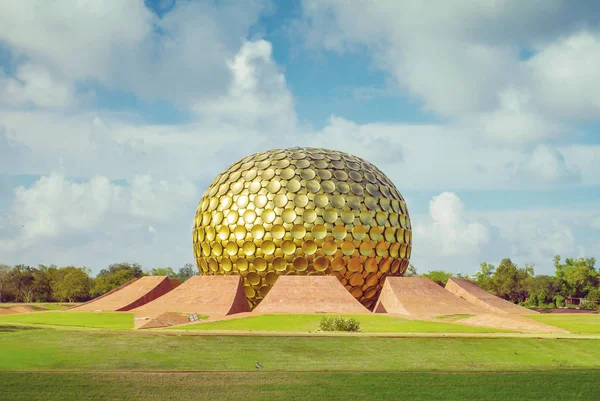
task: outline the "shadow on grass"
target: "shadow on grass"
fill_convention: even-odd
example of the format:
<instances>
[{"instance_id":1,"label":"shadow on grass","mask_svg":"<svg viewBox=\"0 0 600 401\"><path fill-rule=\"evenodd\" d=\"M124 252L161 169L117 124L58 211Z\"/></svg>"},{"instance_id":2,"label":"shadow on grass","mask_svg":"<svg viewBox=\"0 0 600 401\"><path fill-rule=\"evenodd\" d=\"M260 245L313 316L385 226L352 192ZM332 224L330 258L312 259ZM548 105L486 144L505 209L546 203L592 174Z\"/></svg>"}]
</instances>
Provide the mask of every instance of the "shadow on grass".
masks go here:
<instances>
[{"instance_id":1,"label":"shadow on grass","mask_svg":"<svg viewBox=\"0 0 600 401\"><path fill-rule=\"evenodd\" d=\"M38 330L42 329L40 328L28 326L12 325L0 324L0 333L6 333L22 331Z\"/></svg>"}]
</instances>

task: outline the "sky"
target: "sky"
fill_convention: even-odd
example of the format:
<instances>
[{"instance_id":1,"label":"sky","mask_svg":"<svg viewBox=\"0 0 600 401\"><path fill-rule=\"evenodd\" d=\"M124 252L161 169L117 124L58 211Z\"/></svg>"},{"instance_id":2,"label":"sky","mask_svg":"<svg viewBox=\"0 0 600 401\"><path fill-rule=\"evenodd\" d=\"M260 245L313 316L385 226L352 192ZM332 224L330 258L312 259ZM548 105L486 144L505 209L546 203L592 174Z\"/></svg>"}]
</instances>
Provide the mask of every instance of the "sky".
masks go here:
<instances>
[{"instance_id":1,"label":"sky","mask_svg":"<svg viewBox=\"0 0 600 401\"><path fill-rule=\"evenodd\" d=\"M438 269L472 275L482 262L497 264L507 256L520 266L532 263L537 274L553 274L553 257L600 257L600 2L589 0L452 0L438 1L406 0L197 1L167 0L81 0L74 2L23 0L0 3L0 263L88 266L94 273L114 262L138 262L146 269L170 266L177 269L193 261L191 233L196 206L211 180L228 165L251 153L276 148L307 146L338 149L371 161L390 177L407 201L413 228L412 262L420 273Z\"/></svg>"}]
</instances>

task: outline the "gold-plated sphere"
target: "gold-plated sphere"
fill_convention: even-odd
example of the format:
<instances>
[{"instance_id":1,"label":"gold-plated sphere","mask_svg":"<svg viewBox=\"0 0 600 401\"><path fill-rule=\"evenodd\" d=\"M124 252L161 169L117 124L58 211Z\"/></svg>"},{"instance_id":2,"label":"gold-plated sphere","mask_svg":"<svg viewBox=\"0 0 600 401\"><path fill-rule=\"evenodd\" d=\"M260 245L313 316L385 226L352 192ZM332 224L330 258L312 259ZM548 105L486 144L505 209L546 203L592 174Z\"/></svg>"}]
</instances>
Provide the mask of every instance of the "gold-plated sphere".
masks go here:
<instances>
[{"instance_id":1,"label":"gold-plated sphere","mask_svg":"<svg viewBox=\"0 0 600 401\"><path fill-rule=\"evenodd\" d=\"M386 277L403 275L409 264L412 235L410 220L404 199L389 179L371 163L350 154L332 150L312 148L288 148L256 153L234 163L215 178L202 197L196 211L193 233L195 259L201 275L240 274L243 278L245 292L251 307L256 306L265 296L280 274L305 275L335 275L357 300L368 308L374 305Z\"/></svg>"}]
</instances>

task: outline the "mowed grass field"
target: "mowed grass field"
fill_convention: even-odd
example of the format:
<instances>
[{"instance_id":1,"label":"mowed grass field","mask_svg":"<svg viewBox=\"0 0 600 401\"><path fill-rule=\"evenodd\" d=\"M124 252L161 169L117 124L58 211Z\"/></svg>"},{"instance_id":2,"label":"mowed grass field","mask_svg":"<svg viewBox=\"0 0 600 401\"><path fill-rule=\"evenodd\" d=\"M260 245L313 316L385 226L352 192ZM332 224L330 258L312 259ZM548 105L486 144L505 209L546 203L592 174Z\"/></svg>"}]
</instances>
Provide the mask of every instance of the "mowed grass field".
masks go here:
<instances>
[{"instance_id":1,"label":"mowed grass field","mask_svg":"<svg viewBox=\"0 0 600 401\"><path fill-rule=\"evenodd\" d=\"M420 371L435 370L446 371L570 369L600 369L600 340L515 338L427 338L342 337L208 336L178 335L174 332L104 331L74 331L45 329L22 330L15 325L12 330L0 331L0 370L55 370L59 369L94 370L253 370L257 361L263 363L264 369L289 371L324 370L397 370Z\"/></svg>"},{"instance_id":2,"label":"mowed grass field","mask_svg":"<svg viewBox=\"0 0 600 401\"><path fill-rule=\"evenodd\" d=\"M574 333L600 334L600 314L541 314L537 315L532 315L528 316L534 320L562 328Z\"/></svg>"},{"instance_id":3,"label":"mowed grass field","mask_svg":"<svg viewBox=\"0 0 600 401\"><path fill-rule=\"evenodd\" d=\"M338 400L360 399L377 400L399 399L424 400L596 400L600 390L600 340L520 338L431 338L419 337L393 338L361 336L307 337L281 336L281 331L314 331L321 316L309 315L268 315L197 325L192 329L132 331L133 317L130 313L49 312L0 316L0 400L110 400L116 399L175 400L313 400L317 399ZM357 316L364 332L452 332L478 328L439 322L423 322L385 316ZM215 330L274 330L279 336L245 336L201 335L197 330L209 329L209 325L222 325ZM265 368L255 369L258 361Z\"/></svg>"},{"instance_id":4,"label":"mowed grass field","mask_svg":"<svg viewBox=\"0 0 600 401\"><path fill-rule=\"evenodd\" d=\"M49 312L45 313L39 313L17 314L0 316L0 324L8 324L15 323L31 325L68 326L72 327L89 328L119 329L121 330L133 328L133 314L120 312Z\"/></svg>"},{"instance_id":5,"label":"mowed grass field","mask_svg":"<svg viewBox=\"0 0 600 401\"><path fill-rule=\"evenodd\" d=\"M228 331L232 330L239 331L278 331L301 332L313 332L319 329L319 321L325 315L260 315L249 317L174 327L175 330L207 330ZM422 321L374 314L375 315L359 315L353 316L349 315L343 317L352 317L360 322L360 331L367 333L373 332L379 333L487 333L510 332L504 330L447 323Z\"/></svg>"},{"instance_id":6,"label":"mowed grass field","mask_svg":"<svg viewBox=\"0 0 600 401\"><path fill-rule=\"evenodd\" d=\"M486 401L529 400L564 401L597 400L600 376L595 372L458 373L328 373L262 372L236 373L189 373L185 374L137 373L0 373L0 385L3 400L7 401L144 400L152 401L205 400L225 401L238 400L334 400L390 400L405 399L413 401L454 400Z\"/></svg>"}]
</instances>

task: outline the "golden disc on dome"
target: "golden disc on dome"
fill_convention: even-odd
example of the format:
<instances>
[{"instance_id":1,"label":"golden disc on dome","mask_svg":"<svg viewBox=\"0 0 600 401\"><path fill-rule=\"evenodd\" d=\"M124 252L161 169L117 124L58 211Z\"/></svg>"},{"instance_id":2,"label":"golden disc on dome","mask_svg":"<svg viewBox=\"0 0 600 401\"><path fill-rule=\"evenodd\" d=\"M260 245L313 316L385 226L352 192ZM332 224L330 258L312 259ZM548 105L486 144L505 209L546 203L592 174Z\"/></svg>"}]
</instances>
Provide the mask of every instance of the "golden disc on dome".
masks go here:
<instances>
[{"instance_id":1,"label":"golden disc on dome","mask_svg":"<svg viewBox=\"0 0 600 401\"><path fill-rule=\"evenodd\" d=\"M298 180L294 179L291 179L286 185L286 189L291 192L294 193L298 192L300 189L302 185L301 184Z\"/></svg>"},{"instance_id":2,"label":"golden disc on dome","mask_svg":"<svg viewBox=\"0 0 600 401\"><path fill-rule=\"evenodd\" d=\"M286 260L282 257L275 257L273 260L273 267L275 270L280 272L285 270L287 266L287 264Z\"/></svg>"},{"instance_id":3,"label":"golden disc on dome","mask_svg":"<svg viewBox=\"0 0 600 401\"><path fill-rule=\"evenodd\" d=\"M273 225L271 229L271 234L274 240L275 239L282 239L284 236L286 231L284 227L281 225Z\"/></svg>"},{"instance_id":4,"label":"golden disc on dome","mask_svg":"<svg viewBox=\"0 0 600 401\"><path fill-rule=\"evenodd\" d=\"M293 255L296 250L296 245L293 241L287 240L281 244L281 248L284 254L287 255Z\"/></svg>"},{"instance_id":5,"label":"golden disc on dome","mask_svg":"<svg viewBox=\"0 0 600 401\"><path fill-rule=\"evenodd\" d=\"M315 225L312 229L312 233L314 238L317 239L324 239L327 234L327 229L325 226L321 225Z\"/></svg>"},{"instance_id":6,"label":"golden disc on dome","mask_svg":"<svg viewBox=\"0 0 600 401\"><path fill-rule=\"evenodd\" d=\"M291 229L291 234L294 239L301 239L305 236L306 232L306 227L305 229L304 225L296 224Z\"/></svg>"},{"instance_id":7,"label":"golden disc on dome","mask_svg":"<svg viewBox=\"0 0 600 401\"><path fill-rule=\"evenodd\" d=\"M333 235L336 240L341 241L345 239L347 234L347 232L345 226L339 225L333 227L332 232Z\"/></svg>"},{"instance_id":8,"label":"golden disc on dome","mask_svg":"<svg viewBox=\"0 0 600 401\"><path fill-rule=\"evenodd\" d=\"M315 194L314 201L315 205L321 208L325 208L328 204L329 203L329 199L328 195L324 194L317 194L316 196Z\"/></svg>"},{"instance_id":9,"label":"golden disc on dome","mask_svg":"<svg viewBox=\"0 0 600 401\"><path fill-rule=\"evenodd\" d=\"M323 181L331 179L333 175L332 175L331 171L322 169L317 171L318 176L323 180Z\"/></svg>"},{"instance_id":10,"label":"golden disc on dome","mask_svg":"<svg viewBox=\"0 0 600 401\"><path fill-rule=\"evenodd\" d=\"M263 238L265 234L265 230L263 225L255 224L251 229L251 234L254 239L258 239L259 240Z\"/></svg>"},{"instance_id":11,"label":"golden disc on dome","mask_svg":"<svg viewBox=\"0 0 600 401\"><path fill-rule=\"evenodd\" d=\"M267 262L264 258L258 257L254 259L253 264L254 268L259 272L264 271L267 269Z\"/></svg>"},{"instance_id":12,"label":"golden disc on dome","mask_svg":"<svg viewBox=\"0 0 600 401\"><path fill-rule=\"evenodd\" d=\"M276 216L276 213L271 209L265 209L261 214L261 219L266 223L271 223L275 220Z\"/></svg>"},{"instance_id":13,"label":"golden disc on dome","mask_svg":"<svg viewBox=\"0 0 600 401\"><path fill-rule=\"evenodd\" d=\"M305 222L311 224L315 222L317 218L317 214L315 210L313 209L308 209L304 211L302 216Z\"/></svg>"},{"instance_id":14,"label":"golden disc on dome","mask_svg":"<svg viewBox=\"0 0 600 401\"><path fill-rule=\"evenodd\" d=\"M308 181L314 179L316 175L315 171L307 168L307 169L302 170L300 173L301 178Z\"/></svg>"},{"instance_id":15,"label":"golden disc on dome","mask_svg":"<svg viewBox=\"0 0 600 401\"><path fill-rule=\"evenodd\" d=\"M322 272L326 270L328 268L329 264L329 260L325 257L320 257L316 258L313 264L316 271Z\"/></svg>"},{"instance_id":16,"label":"golden disc on dome","mask_svg":"<svg viewBox=\"0 0 600 401\"><path fill-rule=\"evenodd\" d=\"M314 180L310 180L312 181L307 181L306 186L308 192L313 193L317 193L320 191L321 187L319 182Z\"/></svg>"},{"instance_id":17,"label":"golden disc on dome","mask_svg":"<svg viewBox=\"0 0 600 401\"><path fill-rule=\"evenodd\" d=\"M303 252L307 255L313 255L317 250L317 245L314 241L310 240L307 240L302 243L302 248Z\"/></svg>"},{"instance_id":18,"label":"golden disc on dome","mask_svg":"<svg viewBox=\"0 0 600 401\"><path fill-rule=\"evenodd\" d=\"M274 253L276 247L273 241L267 240L261 242L260 248L264 255L270 255Z\"/></svg>"},{"instance_id":19,"label":"golden disc on dome","mask_svg":"<svg viewBox=\"0 0 600 401\"><path fill-rule=\"evenodd\" d=\"M293 262L294 269L297 271L305 271L308 267L308 262L305 257L300 256L298 257L296 257Z\"/></svg>"},{"instance_id":20,"label":"golden disc on dome","mask_svg":"<svg viewBox=\"0 0 600 401\"><path fill-rule=\"evenodd\" d=\"M295 170L291 168L286 168L280 172L280 177L283 179L288 180L294 177L295 175Z\"/></svg>"},{"instance_id":21,"label":"golden disc on dome","mask_svg":"<svg viewBox=\"0 0 600 401\"><path fill-rule=\"evenodd\" d=\"M325 222L329 223L333 223L337 220L338 216L337 211L334 209L327 209L323 214L323 218Z\"/></svg>"},{"instance_id":22,"label":"golden disc on dome","mask_svg":"<svg viewBox=\"0 0 600 401\"><path fill-rule=\"evenodd\" d=\"M297 215L296 214L294 210L295 209L286 209L282 212L281 216L284 222L287 223L293 223Z\"/></svg>"},{"instance_id":23,"label":"golden disc on dome","mask_svg":"<svg viewBox=\"0 0 600 401\"><path fill-rule=\"evenodd\" d=\"M302 208L306 207L308 205L309 201L308 197L306 195L302 194L298 194L294 196L294 202L295 206Z\"/></svg>"},{"instance_id":24,"label":"golden disc on dome","mask_svg":"<svg viewBox=\"0 0 600 401\"><path fill-rule=\"evenodd\" d=\"M303 169L305 169L309 167L310 166L310 162L307 160L298 160L296 163L296 167Z\"/></svg>"}]
</instances>

